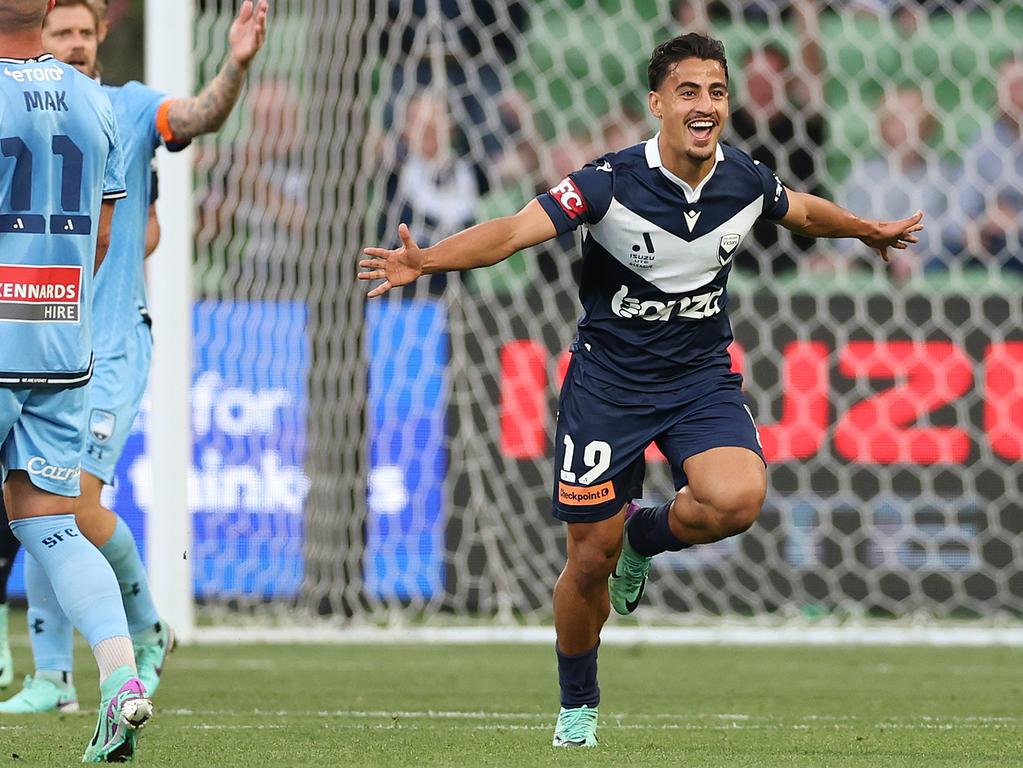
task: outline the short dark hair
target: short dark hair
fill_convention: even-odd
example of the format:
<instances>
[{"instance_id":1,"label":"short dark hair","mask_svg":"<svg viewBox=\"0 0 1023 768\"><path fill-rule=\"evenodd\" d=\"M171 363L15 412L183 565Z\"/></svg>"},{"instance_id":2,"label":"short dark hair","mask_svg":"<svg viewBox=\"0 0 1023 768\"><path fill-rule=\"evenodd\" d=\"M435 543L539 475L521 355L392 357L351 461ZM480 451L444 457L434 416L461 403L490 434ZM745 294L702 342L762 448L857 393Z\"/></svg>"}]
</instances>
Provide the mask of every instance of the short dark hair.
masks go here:
<instances>
[{"instance_id":1,"label":"short dark hair","mask_svg":"<svg viewBox=\"0 0 1023 768\"><path fill-rule=\"evenodd\" d=\"M721 41L698 33L687 33L671 39L659 45L653 50L647 71L650 90L655 92L665 80L671 65L688 58L718 61L722 65L727 80L728 69L724 46Z\"/></svg>"}]
</instances>

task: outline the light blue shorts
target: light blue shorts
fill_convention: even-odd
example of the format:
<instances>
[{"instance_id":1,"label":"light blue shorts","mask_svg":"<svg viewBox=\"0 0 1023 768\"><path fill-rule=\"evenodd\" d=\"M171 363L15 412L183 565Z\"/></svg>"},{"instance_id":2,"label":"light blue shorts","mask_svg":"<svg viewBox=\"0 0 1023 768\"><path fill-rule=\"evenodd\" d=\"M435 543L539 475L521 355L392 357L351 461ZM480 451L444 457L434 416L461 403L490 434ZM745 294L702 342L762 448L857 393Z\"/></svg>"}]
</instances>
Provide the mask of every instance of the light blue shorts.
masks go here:
<instances>
[{"instance_id":1,"label":"light blue shorts","mask_svg":"<svg viewBox=\"0 0 1023 768\"><path fill-rule=\"evenodd\" d=\"M10 470L24 470L35 487L61 496L76 497L80 494L80 468L84 444L84 413L86 393L85 387L58 389L0 388L0 460L4 480Z\"/></svg>"},{"instance_id":2,"label":"light blue shorts","mask_svg":"<svg viewBox=\"0 0 1023 768\"><path fill-rule=\"evenodd\" d=\"M82 458L82 469L108 484L113 484L115 470L136 417L146 388L152 357L152 336L147 324L139 322L133 334L128 336L119 355L96 354L93 377L86 388L85 451Z\"/></svg>"}]
</instances>

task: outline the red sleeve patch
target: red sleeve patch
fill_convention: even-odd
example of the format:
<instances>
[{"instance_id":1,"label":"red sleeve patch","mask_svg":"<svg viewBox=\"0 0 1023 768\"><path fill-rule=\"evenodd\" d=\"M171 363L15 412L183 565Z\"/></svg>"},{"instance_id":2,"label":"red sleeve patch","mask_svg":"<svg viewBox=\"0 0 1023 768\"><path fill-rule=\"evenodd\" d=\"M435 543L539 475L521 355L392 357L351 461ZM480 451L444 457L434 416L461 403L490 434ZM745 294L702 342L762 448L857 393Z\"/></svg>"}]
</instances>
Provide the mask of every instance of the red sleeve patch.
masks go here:
<instances>
[{"instance_id":1,"label":"red sleeve patch","mask_svg":"<svg viewBox=\"0 0 1023 768\"><path fill-rule=\"evenodd\" d=\"M567 177L549 190L549 194L555 199L570 219L575 219L587 210L587 206L577 186L570 177Z\"/></svg>"}]
</instances>

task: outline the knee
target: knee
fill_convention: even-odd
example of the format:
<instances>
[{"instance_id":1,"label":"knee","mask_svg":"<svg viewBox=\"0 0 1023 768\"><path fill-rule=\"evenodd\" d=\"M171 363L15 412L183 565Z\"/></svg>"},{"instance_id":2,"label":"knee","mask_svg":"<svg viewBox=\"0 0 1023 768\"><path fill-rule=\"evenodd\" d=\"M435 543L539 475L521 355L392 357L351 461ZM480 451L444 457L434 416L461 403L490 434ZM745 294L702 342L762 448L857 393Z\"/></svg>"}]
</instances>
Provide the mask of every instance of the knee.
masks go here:
<instances>
[{"instance_id":1,"label":"knee","mask_svg":"<svg viewBox=\"0 0 1023 768\"><path fill-rule=\"evenodd\" d=\"M723 538L739 534L749 529L759 516L766 496L766 487L764 483L751 481L746 483L735 483L719 489L705 502L714 509L714 517L718 534Z\"/></svg>"},{"instance_id":2,"label":"knee","mask_svg":"<svg viewBox=\"0 0 1023 768\"><path fill-rule=\"evenodd\" d=\"M596 541L577 544L568 555L568 566L576 581L583 586L603 585L614 568L618 557L621 541L618 539L611 542L602 542Z\"/></svg>"}]
</instances>

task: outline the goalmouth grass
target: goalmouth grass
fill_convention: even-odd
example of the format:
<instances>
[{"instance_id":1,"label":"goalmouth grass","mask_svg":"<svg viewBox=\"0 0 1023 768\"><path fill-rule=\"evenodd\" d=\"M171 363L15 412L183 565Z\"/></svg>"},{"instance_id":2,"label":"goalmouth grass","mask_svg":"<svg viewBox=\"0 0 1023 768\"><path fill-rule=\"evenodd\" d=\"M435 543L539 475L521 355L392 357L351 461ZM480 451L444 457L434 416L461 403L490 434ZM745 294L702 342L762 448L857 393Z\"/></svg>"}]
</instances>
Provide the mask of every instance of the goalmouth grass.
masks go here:
<instances>
[{"instance_id":1,"label":"goalmouth grass","mask_svg":"<svg viewBox=\"0 0 1023 768\"><path fill-rule=\"evenodd\" d=\"M170 659L164 683L156 697L157 715L143 734L139 762L147 766L413 766L686 766L927 767L1023 766L1023 650L1015 648L607 646L599 654L602 689L600 747L593 750L555 750L549 745L558 705L553 649L534 645L196 646L179 649ZM77 764L95 721L96 675L86 648L78 646L76 681L84 713L76 716L3 717L0 721L0 763L49 766ZM31 672L23 618L14 623L17 672Z\"/></svg>"}]
</instances>

